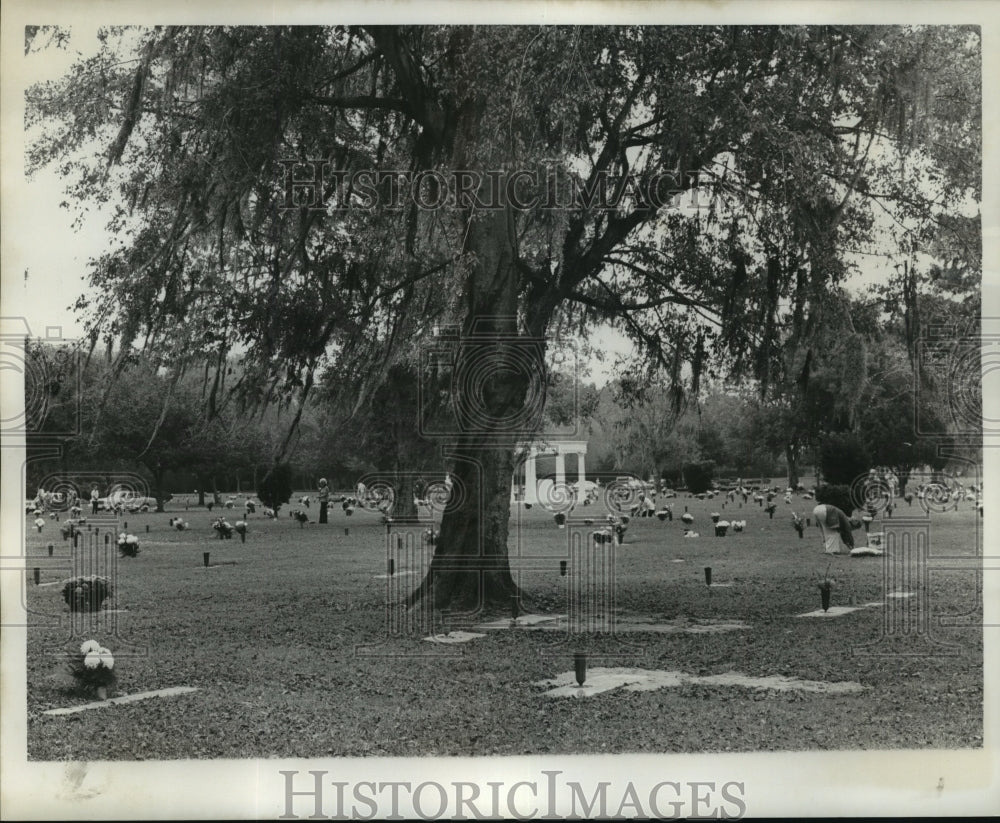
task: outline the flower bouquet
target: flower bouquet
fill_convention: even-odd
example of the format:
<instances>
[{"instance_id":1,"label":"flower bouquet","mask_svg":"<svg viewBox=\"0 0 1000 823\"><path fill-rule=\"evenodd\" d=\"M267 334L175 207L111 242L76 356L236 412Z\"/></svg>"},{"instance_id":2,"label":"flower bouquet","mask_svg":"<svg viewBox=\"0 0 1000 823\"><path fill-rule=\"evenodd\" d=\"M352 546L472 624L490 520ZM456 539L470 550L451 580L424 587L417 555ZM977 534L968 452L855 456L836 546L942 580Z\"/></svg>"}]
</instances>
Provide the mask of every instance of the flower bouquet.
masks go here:
<instances>
[{"instance_id":1,"label":"flower bouquet","mask_svg":"<svg viewBox=\"0 0 1000 823\"><path fill-rule=\"evenodd\" d=\"M231 539L233 530L232 525L223 518L218 518L213 523L212 527L217 533L220 539Z\"/></svg>"},{"instance_id":2,"label":"flower bouquet","mask_svg":"<svg viewBox=\"0 0 1000 823\"><path fill-rule=\"evenodd\" d=\"M711 521L712 519L713 524L717 524L720 520L721 516L719 512L712 512L710 515Z\"/></svg>"},{"instance_id":3,"label":"flower bouquet","mask_svg":"<svg viewBox=\"0 0 1000 823\"><path fill-rule=\"evenodd\" d=\"M95 612L99 610L104 600L110 596L112 587L108 578L95 575L77 576L64 582L62 592L63 597L72 612Z\"/></svg>"},{"instance_id":4,"label":"flower bouquet","mask_svg":"<svg viewBox=\"0 0 1000 823\"><path fill-rule=\"evenodd\" d=\"M608 527L603 529L595 531L592 534L594 544L599 547L605 544L609 544L615 542L615 535L612 527Z\"/></svg>"},{"instance_id":5,"label":"flower bouquet","mask_svg":"<svg viewBox=\"0 0 1000 823\"><path fill-rule=\"evenodd\" d=\"M668 507L666 507L656 512L657 518L662 522L668 519L672 520L672 510Z\"/></svg>"},{"instance_id":6,"label":"flower bouquet","mask_svg":"<svg viewBox=\"0 0 1000 823\"><path fill-rule=\"evenodd\" d=\"M34 522L36 528L39 533L41 532L46 522L43 517L38 516Z\"/></svg>"},{"instance_id":7,"label":"flower bouquet","mask_svg":"<svg viewBox=\"0 0 1000 823\"><path fill-rule=\"evenodd\" d=\"M729 521L724 520L720 520L714 524L715 532L715 536L726 536L728 530L730 526Z\"/></svg>"},{"instance_id":8,"label":"flower bouquet","mask_svg":"<svg viewBox=\"0 0 1000 823\"><path fill-rule=\"evenodd\" d=\"M827 612L830 606L831 593L836 581L828 576L829 568L829 564L823 578L817 584L821 594L821 603L823 611Z\"/></svg>"},{"instance_id":9,"label":"flower bouquet","mask_svg":"<svg viewBox=\"0 0 1000 823\"><path fill-rule=\"evenodd\" d=\"M556 524L560 529L565 528L566 518L565 513L559 512L554 515L554 520Z\"/></svg>"},{"instance_id":10,"label":"flower bouquet","mask_svg":"<svg viewBox=\"0 0 1000 823\"><path fill-rule=\"evenodd\" d=\"M134 535L128 534L121 532L118 537L117 543L120 556L133 558L137 557L139 550L138 538Z\"/></svg>"},{"instance_id":11,"label":"flower bouquet","mask_svg":"<svg viewBox=\"0 0 1000 823\"><path fill-rule=\"evenodd\" d=\"M110 651L94 640L87 640L81 645L78 653L72 655L68 664L71 673L79 685L89 691L94 691L99 699L107 699L108 691L115 684L116 676L114 669L114 659Z\"/></svg>"},{"instance_id":12,"label":"flower bouquet","mask_svg":"<svg viewBox=\"0 0 1000 823\"><path fill-rule=\"evenodd\" d=\"M792 516L793 526L797 532L800 539L803 539L805 524L803 518L793 511Z\"/></svg>"}]
</instances>

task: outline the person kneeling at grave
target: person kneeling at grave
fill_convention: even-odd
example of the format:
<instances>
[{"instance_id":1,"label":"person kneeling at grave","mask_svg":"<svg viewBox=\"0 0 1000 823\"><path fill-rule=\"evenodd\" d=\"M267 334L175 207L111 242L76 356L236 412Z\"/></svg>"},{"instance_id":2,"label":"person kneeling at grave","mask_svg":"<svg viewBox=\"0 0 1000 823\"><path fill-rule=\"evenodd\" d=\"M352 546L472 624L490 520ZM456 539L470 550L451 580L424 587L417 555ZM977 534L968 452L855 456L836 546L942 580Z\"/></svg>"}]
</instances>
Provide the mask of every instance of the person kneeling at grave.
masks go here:
<instances>
[{"instance_id":1,"label":"person kneeling at grave","mask_svg":"<svg viewBox=\"0 0 1000 823\"><path fill-rule=\"evenodd\" d=\"M843 511L837 507L830 504L818 504L812 512L818 526L819 525L825 548L825 554L848 554L855 546L852 531L851 521Z\"/></svg>"}]
</instances>

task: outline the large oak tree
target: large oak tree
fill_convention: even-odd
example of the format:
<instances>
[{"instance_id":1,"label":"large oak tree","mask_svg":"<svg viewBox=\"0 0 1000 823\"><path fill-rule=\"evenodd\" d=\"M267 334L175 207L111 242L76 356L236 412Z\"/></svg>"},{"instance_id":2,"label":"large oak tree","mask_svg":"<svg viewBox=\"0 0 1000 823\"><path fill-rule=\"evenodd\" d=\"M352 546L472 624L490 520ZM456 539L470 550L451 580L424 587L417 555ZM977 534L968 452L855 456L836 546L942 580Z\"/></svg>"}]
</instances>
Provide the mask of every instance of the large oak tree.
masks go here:
<instances>
[{"instance_id":1,"label":"large oak tree","mask_svg":"<svg viewBox=\"0 0 1000 823\"><path fill-rule=\"evenodd\" d=\"M115 246L95 264L91 279L101 296L83 302L95 341L106 335L125 348L143 344L173 367L192 357L215 356L222 376L228 353L238 350L245 361L234 391L248 401L309 395L331 359L363 369L373 391L395 362L419 362L450 377L457 424L443 440L460 493L445 514L431 572L413 596L456 609L505 601L516 589L507 560L510 487L517 442L540 426L547 340L604 321L618 325L649 354L649 367L695 394L703 369L724 369L768 382L788 323L808 336L812 310L844 275L843 252L876 232L878 211L929 215L978 190L978 34L965 28L811 27L222 27L103 30L100 53L79 63L66 79L29 93L29 124L41 126L29 164L62 163L78 200L105 199L114 209ZM494 208L461 201L451 208L390 207L391 180L371 191L339 184L363 169L472 174L474 179L539 169L576 180L590 202L505 202ZM299 192L330 208L287 208L289 160L328 162L323 193ZM641 196L668 174L679 200ZM924 168L948 182L943 196L923 191ZM434 322L456 323L458 338L431 336ZM209 393L211 407L224 387L220 375ZM700 208L678 207L695 192ZM101 154L85 155L96 137Z\"/></svg>"}]
</instances>

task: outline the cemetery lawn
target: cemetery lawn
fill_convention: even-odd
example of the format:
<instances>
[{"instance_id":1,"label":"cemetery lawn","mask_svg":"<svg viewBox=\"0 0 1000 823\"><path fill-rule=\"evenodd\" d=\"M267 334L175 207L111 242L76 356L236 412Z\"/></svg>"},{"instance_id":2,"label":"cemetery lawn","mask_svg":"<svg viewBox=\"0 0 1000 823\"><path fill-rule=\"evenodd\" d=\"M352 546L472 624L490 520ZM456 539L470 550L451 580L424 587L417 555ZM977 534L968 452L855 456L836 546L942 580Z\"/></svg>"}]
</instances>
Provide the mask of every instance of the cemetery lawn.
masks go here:
<instances>
[{"instance_id":1,"label":"cemetery lawn","mask_svg":"<svg viewBox=\"0 0 1000 823\"><path fill-rule=\"evenodd\" d=\"M74 628L59 586L34 586L31 568L39 565L42 584L70 577L72 552L52 520L38 533L27 516L27 740L30 760L111 760L360 756L439 756L663 752L733 752L874 749L979 748L983 742L982 577L967 568L932 568L924 577L883 582L882 558L826 557L815 525L799 540L789 514L810 515L814 502L795 497L791 506L780 500L773 520L758 506L678 498L673 522L634 518L615 558L615 614L621 621L637 618L663 624L742 620L748 628L710 633L614 633L583 638L527 629L477 630L476 624L509 614L480 615L442 628L484 632L485 636L457 646L427 642L428 630L388 635L386 601L406 593L421 580L416 560L394 551L397 576L386 579L387 536L379 514L331 507L330 524L298 526L284 510L276 521L251 516L247 541L215 539L210 513L173 500L166 513L127 514L128 530L141 541L138 558L117 560L111 607L126 611ZM590 667L633 667L707 675L729 673L861 684L858 693L827 694L692 683L649 691L614 690L580 699L549 698L540 682L573 670L573 651L587 650ZM536 613L566 614L572 576L559 576L570 530L559 530L547 512L515 508L511 523L512 566ZM118 681L111 697L179 686L196 687L195 692L51 717L45 710L88 703L94 698L75 692L60 657L91 637L113 650ZM901 502L894 515L929 522L933 556L971 558L980 543L981 522L970 504L930 516ZM797 618L821 607L817 581L829 566L835 606L885 601L888 591L925 588L890 637L884 635L885 608L872 606L839 617ZM747 531L715 538L708 515L747 520ZM687 505L701 537L685 539L679 515ZM604 508L579 507L572 517L603 519ZM170 529L167 519L178 514L191 523L188 532ZM706 587L703 567L712 566L714 583L732 584ZM59 562L47 560L50 541Z\"/></svg>"}]
</instances>

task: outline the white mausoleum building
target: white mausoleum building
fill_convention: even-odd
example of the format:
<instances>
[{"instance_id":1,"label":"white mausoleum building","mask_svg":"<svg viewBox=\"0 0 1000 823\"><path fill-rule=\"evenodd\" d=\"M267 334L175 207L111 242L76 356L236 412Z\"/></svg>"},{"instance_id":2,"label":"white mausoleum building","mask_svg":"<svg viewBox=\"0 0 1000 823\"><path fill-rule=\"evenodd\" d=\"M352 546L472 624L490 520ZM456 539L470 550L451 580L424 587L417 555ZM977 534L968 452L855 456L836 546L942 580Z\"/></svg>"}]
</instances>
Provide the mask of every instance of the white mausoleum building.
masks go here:
<instances>
[{"instance_id":1,"label":"white mausoleum building","mask_svg":"<svg viewBox=\"0 0 1000 823\"><path fill-rule=\"evenodd\" d=\"M521 502L533 504L550 499L549 493L553 484L578 483L581 493L585 487L585 459L587 451L587 442L572 440L553 440L522 443L519 447L521 459L515 472L512 488L512 502ZM554 456L555 467L554 476L548 472L539 477L537 461L541 457ZM567 456L570 456L569 467L570 471L567 477Z\"/></svg>"}]
</instances>

